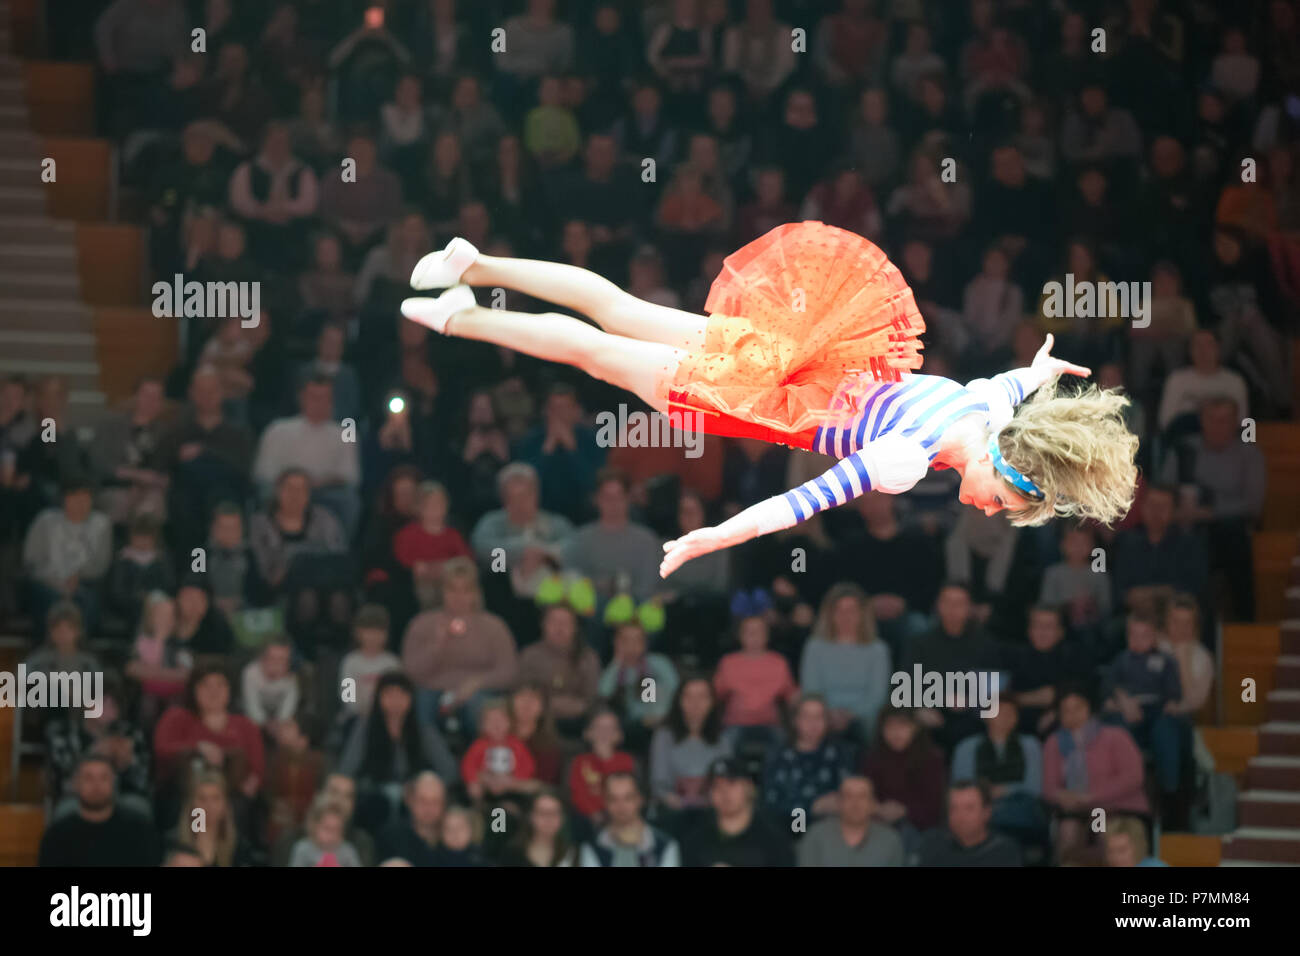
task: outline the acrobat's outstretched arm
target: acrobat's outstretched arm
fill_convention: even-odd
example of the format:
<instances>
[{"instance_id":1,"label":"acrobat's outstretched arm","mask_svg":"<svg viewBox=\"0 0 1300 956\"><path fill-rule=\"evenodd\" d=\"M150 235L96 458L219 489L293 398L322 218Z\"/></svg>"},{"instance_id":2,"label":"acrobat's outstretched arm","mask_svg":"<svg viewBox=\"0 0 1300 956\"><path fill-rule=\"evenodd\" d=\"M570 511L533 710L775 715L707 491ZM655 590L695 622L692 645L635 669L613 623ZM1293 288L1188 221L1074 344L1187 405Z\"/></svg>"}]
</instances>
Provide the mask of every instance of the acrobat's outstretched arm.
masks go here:
<instances>
[{"instance_id":1,"label":"acrobat's outstretched arm","mask_svg":"<svg viewBox=\"0 0 1300 956\"><path fill-rule=\"evenodd\" d=\"M699 529L664 545L665 556L660 567L661 577L666 577L690 559L744 542L758 536L782 530L871 490L894 494L908 490L923 477L929 466L929 457L919 442L887 434L865 448L841 460L821 475L786 493L772 497L748 508L717 526Z\"/></svg>"},{"instance_id":2,"label":"acrobat's outstretched arm","mask_svg":"<svg viewBox=\"0 0 1300 956\"><path fill-rule=\"evenodd\" d=\"M990 421L999 425L1009 420L1016 406L1028 398L1034 391L1054 378L1064 374L1086 377L1092 373L1090 369L1051 357L1050 352L1054 344L1054 337L1049 333L1030 366L1004 372L987 379L977 379L967 383L965 388L977 394L990 405Z\"/></svg>"}]
</instances>

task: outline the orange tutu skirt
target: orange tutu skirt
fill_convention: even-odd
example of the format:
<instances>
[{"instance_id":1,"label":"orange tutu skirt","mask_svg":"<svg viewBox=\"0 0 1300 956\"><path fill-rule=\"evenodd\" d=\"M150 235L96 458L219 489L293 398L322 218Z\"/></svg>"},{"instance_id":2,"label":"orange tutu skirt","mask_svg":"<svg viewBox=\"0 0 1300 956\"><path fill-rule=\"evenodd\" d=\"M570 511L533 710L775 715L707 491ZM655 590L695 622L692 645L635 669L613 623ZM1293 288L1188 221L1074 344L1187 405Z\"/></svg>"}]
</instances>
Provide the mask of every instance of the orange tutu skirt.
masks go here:
<instances>
[{"instance_id":1,"label":"orange tutu skirt","mask_svg":"<svg viewBox=\"0 0 1300 956\"><path fill-rule=\"evenodd\" d=\"M878 381L897 381L903 372L920 368L924 321L900 272L874 243L845 230L814 221L781 225L727 257L705 303L709 316L703 350L683 358L668 389L669 409L703 413L706 432L748 436L808 448L816 428L829 416L832 397L847 376L868 374Z\"/></svg>"}]
</instances>

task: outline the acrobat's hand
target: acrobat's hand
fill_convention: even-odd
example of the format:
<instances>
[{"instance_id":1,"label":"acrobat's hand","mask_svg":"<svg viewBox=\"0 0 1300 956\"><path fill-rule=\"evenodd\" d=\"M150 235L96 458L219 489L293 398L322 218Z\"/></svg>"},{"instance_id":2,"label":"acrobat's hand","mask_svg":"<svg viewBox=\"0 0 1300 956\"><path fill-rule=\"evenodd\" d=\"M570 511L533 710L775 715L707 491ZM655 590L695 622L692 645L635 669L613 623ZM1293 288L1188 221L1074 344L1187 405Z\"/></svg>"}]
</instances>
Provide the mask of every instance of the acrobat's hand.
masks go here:
<instances>
[{"instance_id":1,"label":"acrobat's hand","mask_svg":"<svg viewBox=\"0 0 1300 956\"><path fill-rule=\"evenodd\" d=\"M1068 374L1083 377L1087 377L1092 374L1089 368L1073 364L1051 357L1050 352L1054 344L1054 336L1049 333L1033 360L1031 368L1042 373L1044 381L1061 374Z\"/></svg>"},{"instance_id":2,"label":"acrobat's hand","mask_svg":"<svg viewBox=\"0 0 1300 956\"><path fill-rule=\"evenodd\" d=\"M689 560L728 546L727 542L717 528L707 527L692 531L680 538L666 542L663 546L665 554L660 566L661 579L667 577Z\"/></svg>"}]
</instances>

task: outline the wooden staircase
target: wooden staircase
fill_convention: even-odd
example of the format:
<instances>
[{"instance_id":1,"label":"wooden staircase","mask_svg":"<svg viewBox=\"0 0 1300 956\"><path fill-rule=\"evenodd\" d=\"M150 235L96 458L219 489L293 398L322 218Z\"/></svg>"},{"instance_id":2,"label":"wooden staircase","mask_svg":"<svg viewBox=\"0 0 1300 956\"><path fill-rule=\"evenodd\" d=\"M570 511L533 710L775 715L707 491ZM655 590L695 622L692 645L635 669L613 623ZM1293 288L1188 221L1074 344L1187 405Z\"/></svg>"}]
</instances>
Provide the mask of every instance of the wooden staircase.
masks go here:
<instances>
[{"instance_id":1,"label":"wooden staircase","mask_svg":"<svg viewBox=\"0 0 1300 956\"><path fill-rule=\"evenodd\" d=\"M9 707L0 707L0 866L22 866L35 864L44 825L43 786L42 767L30 758L18 762L18 779L15 784L12 773L16 710ZM0 646L0 671L14 673L26 649L18 641L6 640ZM18 800L10 802L15 795Z\"/></svg>"},{"instance_id":2,"label":"wooden staircase","mask_svg":"<svg viewBox=\"0 0 1300 956\"><path fill-rule=\"evenodd\" d=\"M146 305L146 239L141 227L113 222L115 158L111 143L94 137L94 71L92 65L46 62L37 59L37 5L30 0L0 0L0 317L0 375L62 375L68 382L72 415L92 413L128 395L140 374L168 369L177 353L174 323L154 318ZM12 778L15 710L0 707L0 866L35 865L44 822L42 768L30 757L18 761L17 781ZM0 670L14 672L26 649L22 643L0 637ZM55 181L42 182L43 160L54 160Z\"/></svg>"},{"instance_id":3,"label":"wooden staircase","mask_svg":"<svg viewBox=\"0 0 1300 956\"><path fill-rule=\"evenodd\" d=\"M92 64L49 62L16 56L11 48L15 36L33 42L40 31L32 27L33 3L0 0L0 195L0 311L5 317L0 333L0 374L61 375L68 381L73 416L128 397L140 376L169 368L176 358L177 331L173 321L154 318L146 305L147 247L145 231L136 225L113 222L117 156L111 143L94 137L95 81ZM42 182L44 160L54 160L54 182ZM30 47L17 52L31 55Z\"/></svg>"},{"instance_id":4,"label":"wooden staircase","mask_svg":"<svg viewBox=\"0 0 1300 956\"><path fill-rule=\"evenodd\" d=\"M1192 834L1164 834L1160 841L1160 857L1173 866L1300 866L1300 556L1300 422L1260 423L1256 435L1268 467L1268 489L1261 529L1254 535L1253 550L1257 623L1224 626L1220 659L1220 719L1200 727L1201 735L1215 759L1218 771L1232 774L1238 782L1237 829L1223 837ZM1243 682L1249 678L1256 684L1254 701L1242 701Z\"/></svg>"}]
</instances>

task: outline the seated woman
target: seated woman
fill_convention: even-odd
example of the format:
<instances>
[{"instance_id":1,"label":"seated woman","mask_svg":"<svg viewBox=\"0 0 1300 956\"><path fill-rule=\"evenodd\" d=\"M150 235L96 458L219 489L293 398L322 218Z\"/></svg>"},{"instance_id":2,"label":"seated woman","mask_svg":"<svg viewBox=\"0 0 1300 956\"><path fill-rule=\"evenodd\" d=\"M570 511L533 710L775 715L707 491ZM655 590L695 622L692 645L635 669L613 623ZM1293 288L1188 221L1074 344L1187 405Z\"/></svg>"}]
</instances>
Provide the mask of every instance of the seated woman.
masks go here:
<instances>
[{"instance_id":1,"label":"seated woman","mask_svg":"<svg viewBox=\"0 0 1300 956\"><path fill-rule=\"evenodd\" d=\"M349 627L352 611L350 598L351 576L341 573L346 562L347 544L341 523L326 508L311 504L311 481L305 471L288 468L276 481L274 498L268 510L255 513L250 520L250 545L263 591L272 598L289 598L288 626L300 649L314 653L320 630L328 626L340 635L337 643L341 645Z\"/></svg>"},{"instance_id":2,"label":"seated woman","mask_svg":"<svg viewBox=\"0 0 1300 956\"><path fill-rule=\"evenodd\" d=\"M524 743L533 759L536 770L536 779L545 785L556 786L560 783L566 751L556 730L550 708L548 690L543 684L525 682L515 688L508 700L512 733Z\"/></svg>"},{"instance_id":3,"label":"seated woman","mask_svg":"<svg viewBox=\"0 0 1300 956\"><path fill-rule=\"evenodd\" d=\"M182 704L170 707L163 713L154 730L154 746L159 792L158 817L165 820L175 808L175 802L192 786L188 778L196 768L223 771L239 793L242 806L259 795L265 775L265 755L260 729L249 718L230 712L231 684L223 665L216 661L198 664L190 673Z\"/></svg>"},{"instance_id":4,"label":"seated woman","mask_svg":"<svg viewBox=\"0 0 1300 956\"><path fill-rule=\"evenodd\" d=\"M800 811L806 824L837 811L840 784L849 774L849 751L842 742L831 737L830 709L821 697L804 695L794 707L791 740L787 745L771 753L763 774L762 799L774 820L789 824Z\"/></svg>"},{"instance_id":5,"label":"seated woman","mask_svg":"<svg viewBox=\"0 0 1300 956\"><path fill-rule=\"evenodd\" d=\"M356 722L339 757L337 771L355 779L358 793L355 817L359 826L375 831L393 819L400 808L403 784L418 772L432 769L449 785L460 777L457 764L441 735L436 729L417 720L414 685L404 673L390 671L379 678L375 693L375 705L365 718Z\"/></svg>"},{"instance_id":6,"label":"seated woman","mask_svg":"<svg viewBox=\"0 0 1300 956\"><path fill-rule=\"evenodd\" d=\"M585 715L597 700L600 671L599 658L580 636L577 612L565 604L554 604L546 608L541 619L541 639L530 645L520 655L519 677L524 681L538 683L550 689L550 705L557 729L566 739L577 740L582 736Z\"/></svg>"},{"instance_id":7,"label":"seated woman","mask_svg":"<svg viewBox=\"0 0 1300 956\"><path fill-rule=\"evenodd\" d=\"M408 626L402 641L403 668L418 688L417 707L422 720L433 725L446 716L454 715L469 736L475 733L479 708L485 700L503 693L514 682L519 670L515 639L502 619L485 609L477 569L469 558L457 557L443 562L441 573L443 606L417 615Z\"/></svg>"},{"instance_id":8,"label":"seated woman","mask_svg":"<svg viewBox=\"0 0 1300 956\"><path fill-rule=\"evenodd\" d=\"M679 682L677 670L667 656L649 651L645 628L635 620L618 625L615 629L613 658L601 675L598 687L599 695L620 715L628 748L638 754L645 754L652 734L665 718Z\"/></svg>"},{"instance_id":9,"label":"seated woman","mask_svg":"<svg viewBox=\"0 0 1300 956\"><path fill-rule=\"evenodd\" d=\"M667 720L655 732L651 741L649 769L652 806L657 823L677 834L689 833L710 811L707 782L709 769L716 759L731 756L731 749L723 740L721 713L712 685L705 677L694 677L684 681L673 701Z\"/></svg>"},{"instance_id":10,"label":"seated woman","mask_svg":"<svg viewBox=\"0 0 1300 956\"><path fill-rule=\"evenodd\" d=\"M1100 857L1098 847L1088 847L1090 813L1095 808L1145 815L1149 813L1149 803L1144 786L1144 771L1142 755L1128 732L1119 727L1105 725L1093 715L1091 698L1082 687L1066 686L1058 694L1059 729L1048 738L1044 748L1043 799L1057 812L1057 860L1080 862Z\"/></svg>"},{"instance_id":11,"label":"seated woman","mask_svg":"<svg viewBox=\"0 0 1300 956\"><path fill-rule=\"evenodd\" d=\"M737 630L740 649L723 656L714 675L713 686L724 709L723 721L728 741L735 752L739 753L751 747L764 748L775 745L783 739L783 707L789 706L800 693L785 657L768 648L769 631L765 617L751 614L739 620Z\"/></svg>"},{"instance_id":12,"label":"seated woman","mask_svg":"<svg viewBox=\"0 0 1300 956\"><path fill-rule=\"evenodd\" d=\"M249 866L255 864L256 859L252 844L241 835L227 792L228 785L225 775L218 771L206 771L195 776L190 785L190 791L182 806L175 829L171 834L172 845L190 850L199 856L204 866L215 867Z\"/></svg>"},{"instance_id":13,"label":"seated woman","mask_svg":"<svg viewBox=\"0 0 1300 956\"><path fill-rule=\"evenodd\" d=\"M827 704L831 731L857 743L874 739L875 718L888 699L891 664L890 648L879 638L867 595L855 584L837 584L830 589L822 602L820 615L810 638L804 647L800 670L800 683L804 693L821 695Z\"/></svg>"},{"instance_id":14,"label":"seated woman","mask_svg":"<svg viewBox=\"0 0 1300 956\"><path fill-rule=\"evenodd\" d=\"M907 854L915 851L924 832L941 824L943 820L945 797L945 763L942 751L933 744L912 711L885 709L879 718L877 743L862 761L861 771L873 784L877 801L877 816L900 834Z\"/></svg>"},{"instance_id":15,"label":"seated woman","mask_svg":"<svg viewBox=\"0 0 1300 956\"><path fill-rule=\"evenodd\" d=\"M534 797L523 825L517 832L517 837L503 853L501 859L502 865L520 867L572 867L577 864L578 850L568 834L565 805L555 791L548 788L540 791Z\"/></svg>"}]
</instances>

